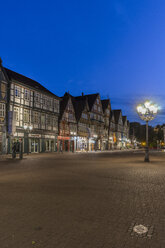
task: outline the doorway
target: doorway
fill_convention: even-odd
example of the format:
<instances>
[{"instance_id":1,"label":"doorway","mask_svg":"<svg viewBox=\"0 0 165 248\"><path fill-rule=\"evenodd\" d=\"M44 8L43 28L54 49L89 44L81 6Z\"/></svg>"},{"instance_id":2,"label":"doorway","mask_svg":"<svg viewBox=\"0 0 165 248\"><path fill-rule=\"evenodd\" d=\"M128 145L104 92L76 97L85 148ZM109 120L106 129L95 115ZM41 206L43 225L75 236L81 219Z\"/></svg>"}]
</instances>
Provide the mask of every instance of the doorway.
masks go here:
<instances>
[{"instance_id":1,"label":"doorway","mask_svg":"<svg viewBox=\"0 0 165 248\"><path fill-rule=\"evenodd\" d=\"M39 139L31 139L31 153L38 153L39 151Z\"/></svg>"}]
</instances>

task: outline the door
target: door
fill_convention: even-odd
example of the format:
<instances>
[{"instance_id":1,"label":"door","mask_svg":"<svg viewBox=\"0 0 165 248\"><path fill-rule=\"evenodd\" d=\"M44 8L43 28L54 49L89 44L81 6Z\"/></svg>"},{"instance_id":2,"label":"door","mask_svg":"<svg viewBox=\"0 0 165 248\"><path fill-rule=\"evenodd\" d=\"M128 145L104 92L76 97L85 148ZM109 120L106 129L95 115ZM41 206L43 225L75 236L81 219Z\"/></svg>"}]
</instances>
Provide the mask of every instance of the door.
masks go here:
<instances>
[{"instance_id":1,"label":"door","mask_svg":"<svg viewBox=\"0 0 165 248\"><path fill-rule=\"evenodd\" d=\"M39 139L32 139L31 142L31 152L34 153L38 153L39 151Z\"/></svg>"},{"instance_id":2,"label":"door","mask_svg":"<svg viewBox=\"0 0 165 248\"><path fill-rule=\"evenodd\" d=\"M64 145L64 150L67 151L68 151L68 142L69 141L65 140Z\"/></svg>"}]
</instances>

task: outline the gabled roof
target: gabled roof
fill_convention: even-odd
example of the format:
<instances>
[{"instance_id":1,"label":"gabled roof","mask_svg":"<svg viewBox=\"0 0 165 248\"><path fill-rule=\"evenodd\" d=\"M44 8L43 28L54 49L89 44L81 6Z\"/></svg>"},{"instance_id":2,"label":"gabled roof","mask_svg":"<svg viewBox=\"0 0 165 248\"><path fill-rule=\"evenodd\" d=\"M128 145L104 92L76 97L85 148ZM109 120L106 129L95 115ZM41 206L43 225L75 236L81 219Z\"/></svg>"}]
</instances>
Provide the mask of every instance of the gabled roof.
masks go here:
<instances>
[{"instance_id":1,"label":"gabled roof","mask_svg":"<svg viewBox=\"0 0 165 248\"><path fill-rule=\"evenodd\" d=\"M3 71L3 67L0 66L0 81L2 81L6 82L5 76Z\"/></svg>"},{"instance_id":2,"label":"gabled roof","mask_svg":"<svg viewBox=\"0 0 165 248\"><path fill-rule=\"evenodd\" d=\"M10 81L13 80L17 81L23 84L31 87L36 89L37 90L43 91L48 94L50 94L55 97L60 98L58 97L54 94L39 83L38 82L27 77L11 70L6 68L4 68L5 71L8 77L8 78Z\"/></svg>"},{"instance_id":3,"label":"gabled roof","mask_svg":"<svg viewBox=\"0 0 165 248\"><path fill-rule=\"evenodd\" d=\"M110 120L111 122L113 117L114 119L114 113L112 109L110 112Z\"/></svg>"},{"instance_id":4,"label":"gabled roof","mask_svg":"<svg viewBox=\"0 0 165 248\"><path fill-rule=\"evenodd\" d=\"M118 124L119 120L120 114L122 114L122 113L121 109L117 110L113 110L114 115L115 119L115 123Z\"/></svg>"},{"instance_id":5,"label":"gabled roof","mask_svg":"<svg viewBox=\"0 0 165 248\"><path fill-rule=\"evenodd\" d=\"M76 101L78 99L83 99L81 100L86 99L87 99L89 107L89 110L91 110L93 106L94 102L95 103L97 96L98 98L99 93L95 93L97 94L92 94L84 95L76 97L75 96Z\"/></svg>"},{"instance_id":6,"label":"gabled roof","mask_svg":"<svg viewBox=\"0 0 165 248\"><path fill-rule=\"evenodd\" d=\"M108 99L104 99L106 100L101 100L103 112L103 114L108 107L109 104L110 106L110 100Z\"/></svg>"},{"instance_id":7,"label":"gabled roof","mask_svg":"<svg viewBox=\"0 0 165 248\"><path fill-rule=\"evenodd\" d=\"M62 98L61 96L60 107L60 114L59 119L62 119L63 113L64 113L69 100L71 97L71 95L70 94L66 92Z\"/></svg>"},{"instance_id":8,"label":"gabled roof","mask_svg":"<svg viewBox=\"0 0 165 248\"><path fill-rule=\"evenodd\" d=\"M81 117L82 113L87 105L88 105L87 98L85 97L80 98L78 97L72 97L72 101L74 106L76 118L77 121L79 121Z\"/></svg>"}]
</instances>

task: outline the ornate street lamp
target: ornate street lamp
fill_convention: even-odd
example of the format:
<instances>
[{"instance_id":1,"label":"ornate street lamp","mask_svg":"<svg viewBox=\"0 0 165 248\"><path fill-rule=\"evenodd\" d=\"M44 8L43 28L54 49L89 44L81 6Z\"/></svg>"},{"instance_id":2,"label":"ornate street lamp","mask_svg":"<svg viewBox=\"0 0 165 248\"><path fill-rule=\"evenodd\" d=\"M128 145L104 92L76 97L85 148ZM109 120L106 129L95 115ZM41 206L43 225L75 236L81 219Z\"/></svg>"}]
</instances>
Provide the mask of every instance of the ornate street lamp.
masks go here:
<instances>
[{"instance_id":1,"label":"ornate street lamp","mask_svg":"<svg viewBox=\"0 0 165 248\"><path fill-rule=\"evenodd\" d=\"M138 105L137 108L137 112L140 118L144 121L146 121L146 142L145 157L144 161L147 162L149 162L149 155L148 138L148 122L154 119L156 116L159 109L158 105L157 105L154 103L148 100L143 103Z\"/></svg>"}]
</instances>

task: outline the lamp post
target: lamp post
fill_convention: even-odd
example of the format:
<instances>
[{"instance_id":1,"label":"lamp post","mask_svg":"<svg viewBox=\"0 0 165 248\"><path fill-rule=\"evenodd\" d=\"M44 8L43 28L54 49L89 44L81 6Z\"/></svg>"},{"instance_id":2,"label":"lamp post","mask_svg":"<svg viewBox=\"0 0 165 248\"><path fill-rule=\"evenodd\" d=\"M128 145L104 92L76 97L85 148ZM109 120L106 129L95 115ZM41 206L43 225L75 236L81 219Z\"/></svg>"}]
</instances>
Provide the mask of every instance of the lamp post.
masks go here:
<instances>
[{"instance_id":1,"label":"lamp post","mask_svg":"<svg viewBox=\"0 0 165 248\"><path fill-rule=\"evenodd\" d=\"M144 162L149 162L149 154L148 137L148 122L152 120L156 117L159 107L154 103L148 100L143 103L142 103L137 106L137 112L140 118L144 121L146 121L146 142L145 157Z\"/></svg>"},{"instance_id":2,"label":"lamp post","mask_svg":"<svg viewBox=\"0 0 165 248\"><path fill-rule=\"evenodd\" d=\"M28 136L29 132L34 128L30 125L24 125L24 129L27 133L27 156L29 153L29 140Z\"/></svg>"}]
</instances>

